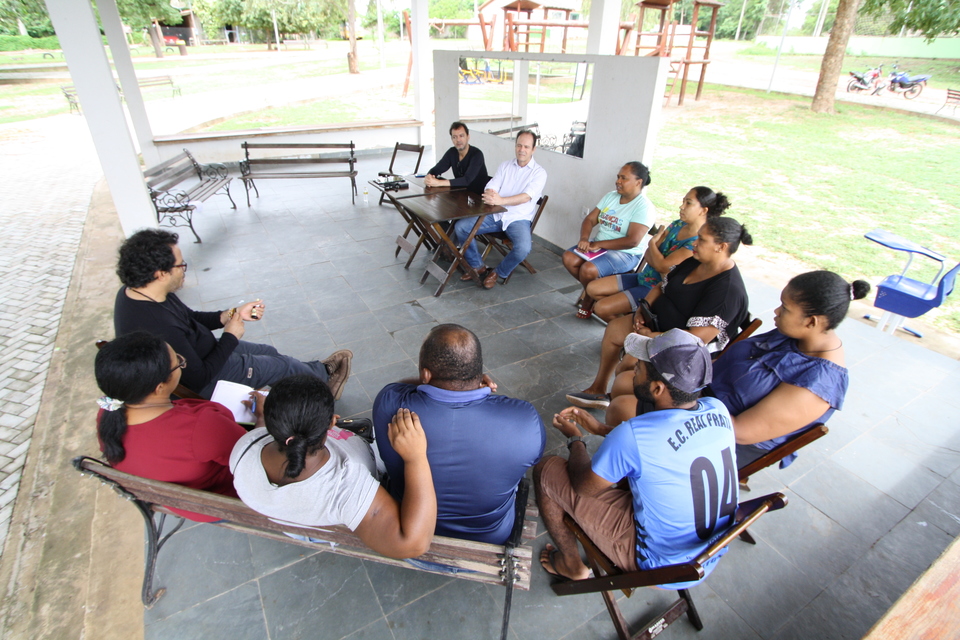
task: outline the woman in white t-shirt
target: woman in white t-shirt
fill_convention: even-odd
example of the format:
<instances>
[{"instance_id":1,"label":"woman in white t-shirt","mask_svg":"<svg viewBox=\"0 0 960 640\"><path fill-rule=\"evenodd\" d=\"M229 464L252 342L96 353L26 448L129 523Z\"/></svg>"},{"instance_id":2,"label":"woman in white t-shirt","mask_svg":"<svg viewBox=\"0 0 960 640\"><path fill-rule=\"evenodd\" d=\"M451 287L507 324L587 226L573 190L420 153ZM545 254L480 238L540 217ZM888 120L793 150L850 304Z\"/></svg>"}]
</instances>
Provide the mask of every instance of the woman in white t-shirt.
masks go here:
<instances>
[{"instance_id":1,"label":"woman in white t-shirt","mask_svg":"<svg viewBox=\"0 0 960 640\"><path fill-rule=\"evenodd\" d=\"M588 319L592 314L593 300L586 293L587 284L598 278L610 275L630 272L636 268L643 256L646 247L641 246L644 237L656 219L656 210L642 190L650 181L649 169L640 162L633 161L625 164L618 173L616 180L616 190L606 194L597 205L584 219L581 225L579 242L563 253L563 265L585 288L578 304L577 318ZM594 238L589 240L594 228L600 226ZM602 255L591 255L602 250Z\"/></svg>"},{"instance_id":2,"label":"woman in white t-shirt","mask_svg":"<svg viewBox=\"0 0 960 640\"><path fill-rule=\"evenodd\" d=\"M435 529L437 509L433 481L426 455L426 438L416 414L401 408L388 427L391 445L403 459L406 488L402 504L398 504L375 478L376 468L371 448L359 436L336 427L333 396L324 382L314 376L298 375L286 378L274 385L263 403L263 425L243 436L234 447L229 462L238 495L249 507L277 521L309 527L344 525L355 532L371 549L386 556L401 559L420 556L428 550Z\"/></svg>"}]
</instances>

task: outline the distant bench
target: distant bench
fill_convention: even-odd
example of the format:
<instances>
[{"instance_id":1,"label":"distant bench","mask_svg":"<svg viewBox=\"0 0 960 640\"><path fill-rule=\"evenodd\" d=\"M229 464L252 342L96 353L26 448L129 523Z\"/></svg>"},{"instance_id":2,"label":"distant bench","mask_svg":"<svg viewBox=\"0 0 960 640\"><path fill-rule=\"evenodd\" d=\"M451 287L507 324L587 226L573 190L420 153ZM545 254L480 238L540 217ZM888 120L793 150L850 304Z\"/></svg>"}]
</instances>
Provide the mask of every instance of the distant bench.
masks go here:
<instances>
[{"instance_id":1,"label":"distant bench","mask_svg":"<svg viewBox=\"0 0 960 640\"><path fill-rule=\"evenodd\" d=\"M217 163L207 164L199 164L186 148L182 153L173 158L144 171L144 175L150 195L156 210L158 223L174 227L181 226L188 226L195 237L198 244L202 241L192 225L192 218L197 202L203 202L217 193L223 192L229 199L233 209L237 208L229 191L230 179L225 165ZM192 182L186 189L180 188L180 184Z\"/></svg>"},{"instance_id":2,"label":"distant bench","mask_svg":"<svg viewBox=\"0 0 960 640\"><path fill-rule=\"evenodd\" d=\"M285 49L289 49L290 45L301 46L306 50L309 50L313 47L311 46L317 42L313 41L304 39L285 39L281 41Z\"/></svg>"},{"instance_id":3,"label":"distant bench","mask_svg":"<svg viewBox=\"0 0 960 640\"><path fill-rule=\"evenodd\" d=\"M317 528L280 524L254 511L237 499L170 483L146 479L119 471L98 459L79 455L71 463L80 473L97 477L135 505L143 516L146 528L147 542L142 598L145 607L151 608L165 592L165 587L153 591L153 580L158 552L163 545L183 524L183 519L161 538L165 515L180 518L170 507L213 517L220 521L211 524L239 532L306 547L311 549L409 569L431 572L427 568L416 567L404 561L381 556L365 545L355 533L342 526ZM515 504L515 525L506 546L435 536L428 551L416 560L457 568L455 573L437 570L443 575L506 587L501 639L507 638L513 588L529 590L533 557L532 542L536 538L538 509L528 504L529 483L523 479L518 489ZM288 537L286 533L322 539L324 543L307 542Z\"/></svg>"},{"instance_id":4,"label":"distant bench","mask_svg":"<svg viewBox=\"0 0 960 640\"><path fill-rule=\"evenodd\" d=\"M354 204L357 193L356 178L358 173L355 167L354 142L348 143L257 143L243 142L242 146L246 159L240 162L241 178L244 182L248 206L250 206L249 189L253 188L258 198L259 194L254 179L344 178L349 178L351 182L351 200ZM291 156L255 158L251 156L251 150L282 150L300 151L298 155ZM320 152L330 150L345 150L343 154L321 157ZM348 169L323 168L335 164L348 164ZM309 155L309 151L315 151L317 155Z\"/></svg>"},{"instance_id":5,"label":"distant bench","mask_svg":"<svg viewBox=\"0 0 960 640\"><path fill-rule=\"evenodd\" d=\"M164 86L170 86L172 90L172 97L182 95L180 88L175 85L171 76L159 76L155 77L137 79L139 88L144 88Z\"/></svg>"},{"instance_id":6,"label":"distant bench","mask_svg":"<svg viewBox=\"0 0 960 640\"><path fill-rule=\"evenodd\" d=\"M156 76L158 77L142 78L138 79L138 86L141 88L146 88L164 86L170 86L172 90L172 98L182 94L180 88L175 85L171 76ZM80 111L75 85L65 85L60 87L68 101L71 114L75 109L79 115ZM117 85L118 92L120 93L122 100L123 96L121 87Z\"/></svg>"}]
</instances>

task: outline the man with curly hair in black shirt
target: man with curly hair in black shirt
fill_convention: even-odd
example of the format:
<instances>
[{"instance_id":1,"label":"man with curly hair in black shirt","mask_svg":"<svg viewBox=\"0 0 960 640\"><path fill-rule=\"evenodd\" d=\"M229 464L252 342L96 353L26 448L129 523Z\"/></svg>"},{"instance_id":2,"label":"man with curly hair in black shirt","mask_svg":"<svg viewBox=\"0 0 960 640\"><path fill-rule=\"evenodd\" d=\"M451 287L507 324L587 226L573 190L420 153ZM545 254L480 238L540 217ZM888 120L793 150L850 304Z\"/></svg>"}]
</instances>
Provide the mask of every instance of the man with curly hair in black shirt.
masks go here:
<instances>
[{"instance_id":1,"label":"man with curly hair in black shirt","mask_svg":"<svg viewBox=\"0 0 960 640\"><path fill-rule=\"evenodd\" d=\"M194 311L185 305L175 294L183 285L188 266L177 244L179 235L158 229L144 229L129 237L120 248L117 273L123 285L116 296L114 322L117 336L141 330L160 336L187 361L182 376L182 384L209 399L218 380L226 380L260 388L274 383L287 376L302 373L315 375L327 383L337 400L349 375L352 353L348 350L338 350L324 360L304 363L294 358L280 354L274 347L242 341L245 323L262 319L266 307L260 299L233 309L208 312ZM212 331L220 328L224 331L218 339Z\"/></svg>"}]
</instances>

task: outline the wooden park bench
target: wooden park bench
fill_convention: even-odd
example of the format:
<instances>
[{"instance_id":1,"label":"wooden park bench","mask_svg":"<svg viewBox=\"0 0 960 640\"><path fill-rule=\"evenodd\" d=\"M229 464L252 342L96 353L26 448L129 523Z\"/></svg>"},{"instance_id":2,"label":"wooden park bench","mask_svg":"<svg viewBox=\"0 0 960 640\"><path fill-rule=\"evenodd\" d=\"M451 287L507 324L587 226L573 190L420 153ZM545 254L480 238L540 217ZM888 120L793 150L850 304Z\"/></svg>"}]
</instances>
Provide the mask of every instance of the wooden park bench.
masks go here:
<instances>
[{"instance_id":1,"label":"wooden park bench","mask_svg":"<svg viewBox=\"0 0 960 640\"><path fill-rule=\"evenodd\" d=\"M138 86L141 88L168 86L172 88L172 97L182 95L180 88L175 85L171 76L159 76L155 77L143 78L138 79Z\"/></svg>"},{"instance_id":2,"label":"wooden park bench","mask_svg":"<svg viewBox=\"0 0 960 640\"><path fill-rule=\"evenodd\" d=\"M217 518L213 525L311 549L414 570L429 571L400 560L384 557L366 547L356 534L343 526L318 528L281 524L255 512L238 499L168 483L143 478L116 470L103 461L85 456L73 458L72 464L80 473L97 477L135 505L144 518L147 540L142 599L145 608L151 608L165 592L165 588L153 589L153 582L158 552L168 539L178 531L184 521L170 507ZM529 484L523 479L517 491L515 524L509 541L504 546L435 536L428 551L416 560L455 567L456 574L440 570L441 574L478 582L506 586L506 591L501 640L507 637L513 589L529 590L533 553L531 545L536 535L538 511L535 506L528 506ZM161 537L167 514L181 521ZM288 537L287 533L321 539L327 542L308 542Z\"/></svg>"},{"instance_id":3,"label":"wooden park bench","mask_svg":"<svg viewBox=\"0 0 960 640\"><path fill-rule=\"evenodd\" d=\"M170 86L172 89L172 98L181 95L181 89L175 85L171 76L160 76L154 77L137 79L139 88L146 88L164 86ZM62 85L61 89L68 101L71 114L75 109L78 114L82 113L77 99L77 94L75 85ZM118 83L117 88L122 101L123 97L122 89Z\"/></svg>"},{"instance_id":4,"label":"wooden park bench","mask_svg":"<svg viewBox=\"0 0 960 640\"><path fill-rule=\"evenodd\" d=\"M174 227L181 226L188 226L195 237L197 243L202 242L192 223L192 218L198 202L203 202L218 193L223 192L229 199L233 209L237 208L229 191L230 179L225 165L217 163L207 164L199 164L186 148L182 153L167 161L148 169L143 173L156 210L158 223ZM181 184L192 181L197 180L186 188L180 188Z\"/></svg>"},{"instance_id":5,"label":"wooden park bench","mask_svg":"<svg viewBox=\"0 0 960 640\"><path fill-rule=\"evenodd\" d=\"M243 142L242 147L245 153L245 160L240 162L241 178L244 182L248 206L250 206L249 190L253 187L258 197L260 196L253 179L346 178L350 179L352 187L351 200L354 205L357 193L356 178L358 173L355 167L356 161L354 154L355 144L351 143L257 143ZM299 155L292 156L252 158L250 150L281 150L288 150ZM321 156L320 153L327 150L349 150L345 153L329 156ZM323 167L338 164L347 164L349 169L324 169ZM309 155L312 150L315 154Z\"/></svg>"},{"instance_id":6,"label":"wooden park bench","mask_svg":"<svg viewBox=\"0 0 960 640\"><path fill-rule=\"evenodd\" d=\"M960 90L954 89L947 89L947 96L945 102L935 113L935 115L948 106L952 106L953 113L955 114L957 106L960 106Z\"/></svg>"}]
</instances>

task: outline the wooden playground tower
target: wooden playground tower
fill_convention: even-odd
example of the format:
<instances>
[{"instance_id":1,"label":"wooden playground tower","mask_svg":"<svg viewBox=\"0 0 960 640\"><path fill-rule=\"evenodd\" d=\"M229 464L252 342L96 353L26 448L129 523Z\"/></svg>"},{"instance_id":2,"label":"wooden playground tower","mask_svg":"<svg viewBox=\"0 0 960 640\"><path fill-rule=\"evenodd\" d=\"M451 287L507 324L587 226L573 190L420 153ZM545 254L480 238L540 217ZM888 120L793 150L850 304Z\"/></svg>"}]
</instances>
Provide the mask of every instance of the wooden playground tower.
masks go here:
<instances>
[{"instance_id":1,"label":"wooden playground tower","mask_svg":"<svg viewBox=\"0 0 960 640\"><path fill-rule=\"evenodd\" d=\"M716 0L695 0L690 23L686 25L679 24L673 17L673 5L678 0L643 0L638 3L639 14L634 21L621 23L617 49L617 55L630 55L631 49L634 56L657 56L670 58L670 72L664 104L668 104L679 80L680 87L678 106L683 106L690 66L699 66L700 72L695 99L700 99L705 79L706 68L709 63L710 48L715 34L718 10L724 4ZM659 12L658 31L643 32L644 17L647 11ZM708 31L697 30L701 7L712 10Z\"/></svg>"}]
</instances>

